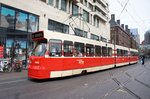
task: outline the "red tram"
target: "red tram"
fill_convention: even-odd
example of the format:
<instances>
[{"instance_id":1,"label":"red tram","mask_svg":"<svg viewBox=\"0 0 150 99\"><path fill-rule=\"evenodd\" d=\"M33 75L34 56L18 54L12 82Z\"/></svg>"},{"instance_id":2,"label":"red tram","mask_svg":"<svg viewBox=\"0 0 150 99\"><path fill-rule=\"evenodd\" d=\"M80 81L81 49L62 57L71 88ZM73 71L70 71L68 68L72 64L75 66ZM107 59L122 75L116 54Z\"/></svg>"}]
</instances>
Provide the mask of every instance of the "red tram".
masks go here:
<instances>
[{"instance_id":1,"label":"red tram","mask_svg":"<svg viewBox=\"0 0 150 99\"><path fill-rule=\"evenodd\" d=\"M32 52L32 54L29 58L28 75L29 78L39 79L43 79L61 77L69 76L88 72L92 72L106 69L121 66L137 63L138 59L137 53L139 52L135 49L133 49L117 45L112 44L105 42L93 40L73 35L70 35L56 32L46 30L42 31L36 32L32 34L32 38L34 43L34 48Z\"/></svg>"}]
</instances>

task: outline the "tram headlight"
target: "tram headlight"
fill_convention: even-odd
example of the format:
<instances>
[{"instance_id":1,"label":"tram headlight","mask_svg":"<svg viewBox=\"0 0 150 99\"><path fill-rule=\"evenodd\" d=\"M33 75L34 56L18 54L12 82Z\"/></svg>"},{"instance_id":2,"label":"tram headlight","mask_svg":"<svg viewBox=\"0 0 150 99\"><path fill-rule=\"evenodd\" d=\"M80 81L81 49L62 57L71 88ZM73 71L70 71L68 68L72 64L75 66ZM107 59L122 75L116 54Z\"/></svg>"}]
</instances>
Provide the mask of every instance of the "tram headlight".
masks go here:
<instances>
[{"instance_id":1,"label":"tram headlight","mask_svg":"<svg viewBox=\"0 0 150 99\"><path fill-rule=\"evenodd\" d=\"M27 60L27 63L30 64L33 62L31 60Z\"/></svg>"}]
</instances>

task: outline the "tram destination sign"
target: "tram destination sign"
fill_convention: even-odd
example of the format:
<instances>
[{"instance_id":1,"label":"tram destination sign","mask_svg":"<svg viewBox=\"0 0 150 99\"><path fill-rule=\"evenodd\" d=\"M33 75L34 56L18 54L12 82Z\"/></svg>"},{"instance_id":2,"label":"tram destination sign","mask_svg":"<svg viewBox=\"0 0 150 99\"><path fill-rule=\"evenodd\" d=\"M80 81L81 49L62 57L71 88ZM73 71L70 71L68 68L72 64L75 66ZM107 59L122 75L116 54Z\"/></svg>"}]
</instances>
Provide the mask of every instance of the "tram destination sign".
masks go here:
<instances>
[{"instance_id":1,"label":"tram destination sign","mask_svg":"<svg viewBox=\"0 0 150 99\"><path fill-rule=\"evenodd\" d=\"M43 31L39 32L37 32L32 34L32 39L43 38Z\"/></svg>"}]
</instances>

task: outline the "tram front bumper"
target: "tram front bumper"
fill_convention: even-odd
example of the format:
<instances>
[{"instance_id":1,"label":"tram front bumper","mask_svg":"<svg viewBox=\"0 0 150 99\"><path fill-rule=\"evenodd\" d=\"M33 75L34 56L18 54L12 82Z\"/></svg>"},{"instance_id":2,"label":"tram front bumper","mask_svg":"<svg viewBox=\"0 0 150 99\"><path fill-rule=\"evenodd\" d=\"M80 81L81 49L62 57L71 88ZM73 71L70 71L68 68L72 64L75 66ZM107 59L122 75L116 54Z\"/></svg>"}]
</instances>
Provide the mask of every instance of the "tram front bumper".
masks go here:
<instances>
[{"instance_id":1,"label":"tram front bumper","mask_svg":"<svg viewBox=\"0 0 150 99\"><path fill-rule=\"evenodd\" d=\"M49 76L50 72L48 70L39 68L40 69L34 68L30 68L29 66L28 71L28 78L37 79L46 79L50 78L50 74Z\"/></svg>"}]
</instances>

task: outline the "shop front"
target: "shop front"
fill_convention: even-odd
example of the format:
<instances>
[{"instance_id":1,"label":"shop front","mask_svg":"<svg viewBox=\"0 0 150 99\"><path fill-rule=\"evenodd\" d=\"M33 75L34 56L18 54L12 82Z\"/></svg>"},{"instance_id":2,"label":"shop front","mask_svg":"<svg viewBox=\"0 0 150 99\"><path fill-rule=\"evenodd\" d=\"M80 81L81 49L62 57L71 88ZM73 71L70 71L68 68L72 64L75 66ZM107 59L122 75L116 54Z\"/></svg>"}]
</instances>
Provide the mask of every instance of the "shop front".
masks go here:
<instances>
[{"instance_id":1,"label":"shop front","mask_svg":"<svg viewBox=\"0 0 150 99\"><path fill-rule=\"evenodd\" d=\"M23 63L25 67L27 62L28 56L28 52L30 51L32 43L31 36L30 36L32 32L38 31L39 25L39 16L36 15L32 13L21 10L19 8L15 8L7 5L1 4L0 5L0 46L4 47L3 48L3 58L7 59L10 58L12 63L15 60L13 59L18 59L22 60L22 64Z\"/></svg>"}]
</instances>

